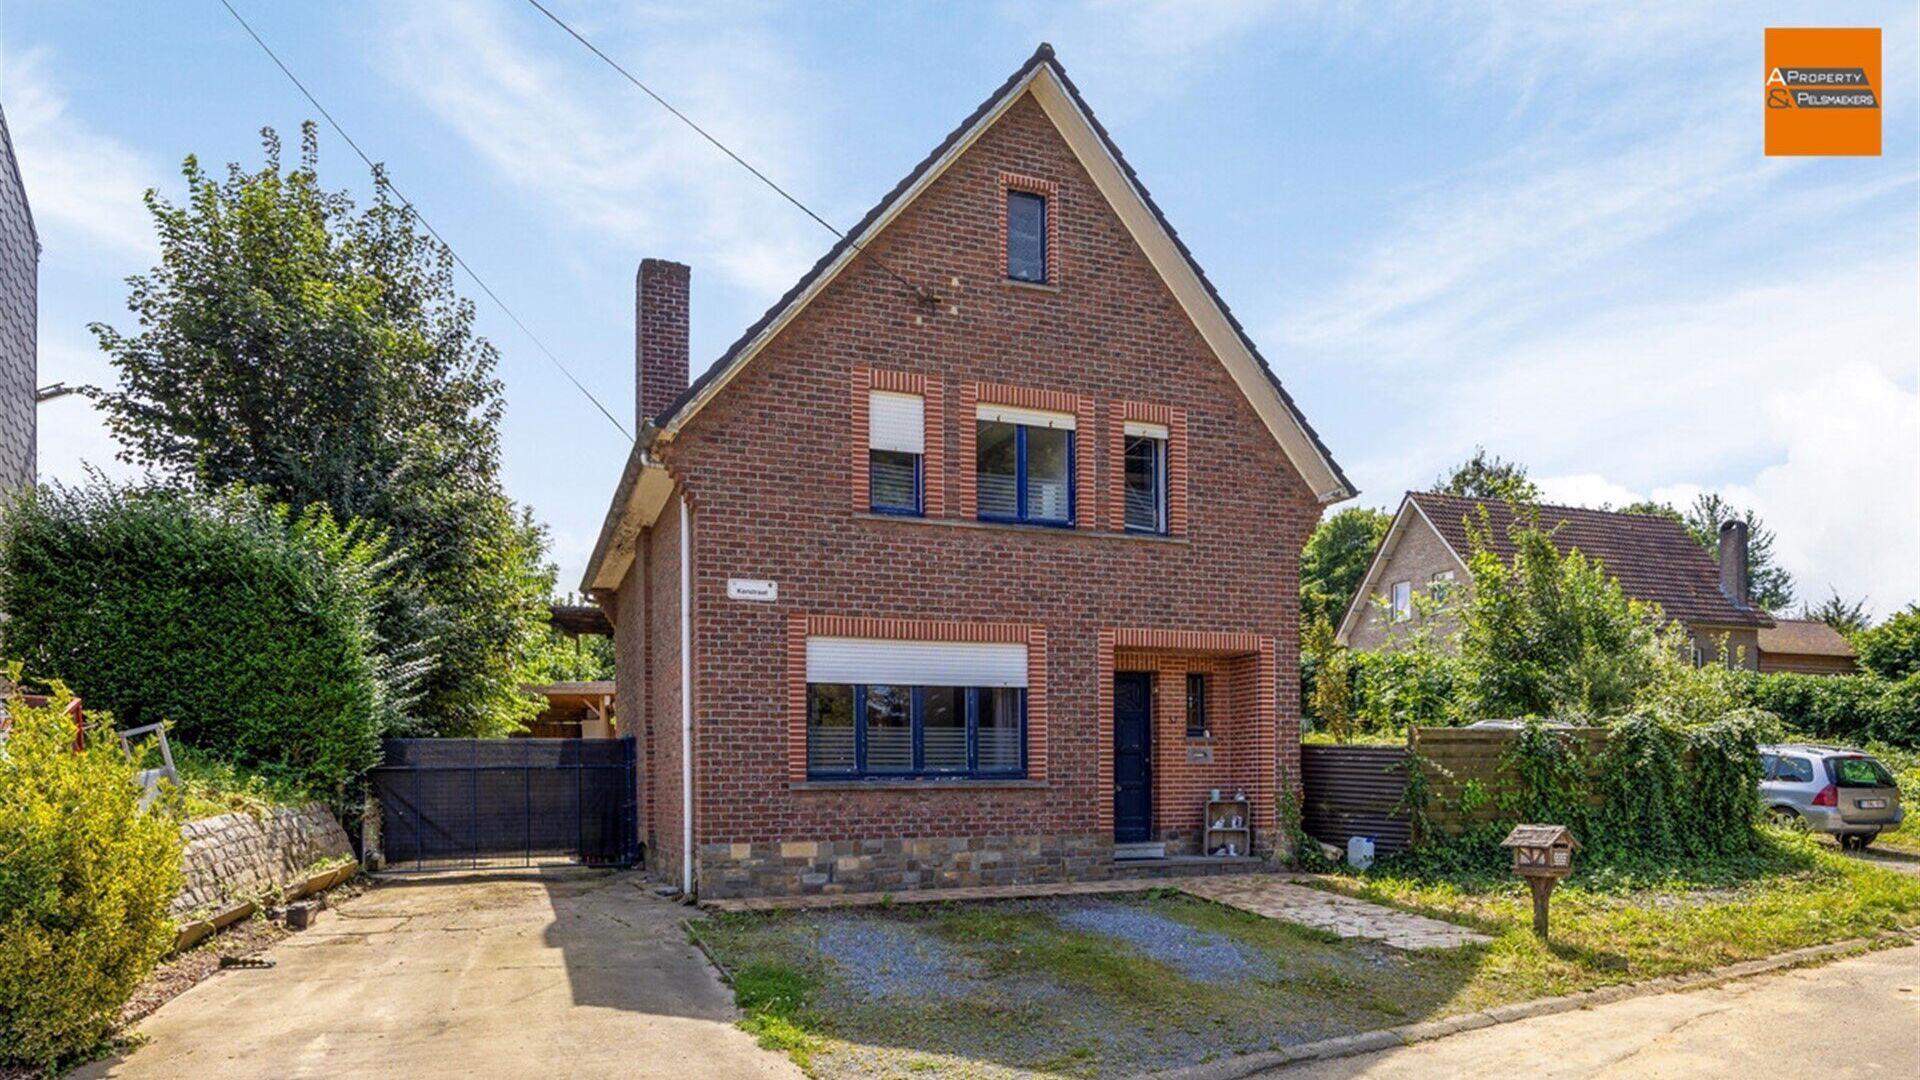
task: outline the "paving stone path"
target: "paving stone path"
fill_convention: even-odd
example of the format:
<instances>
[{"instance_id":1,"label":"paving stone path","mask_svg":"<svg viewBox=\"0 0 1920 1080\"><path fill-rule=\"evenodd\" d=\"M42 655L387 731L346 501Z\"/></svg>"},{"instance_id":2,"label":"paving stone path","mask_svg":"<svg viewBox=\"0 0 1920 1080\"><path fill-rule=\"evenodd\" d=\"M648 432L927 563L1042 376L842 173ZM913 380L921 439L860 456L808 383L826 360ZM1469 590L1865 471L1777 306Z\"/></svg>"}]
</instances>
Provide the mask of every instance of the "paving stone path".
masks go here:
<instances>
[{"instance_id":1,"label":"paving stone path","mask_svg":"<svg viewBox=\"0 0 1920 1080\"><path fill-rule=\"evenodd\" d=\"M1145 879L909 890L890 894L850 893L704 901L703 906L715 911L762 911L914 903L953 902L1133 893L1156 887L1177 888L1195 896L1272 918L1330 931L1342 937L1377 940L1402 949L1453 948L1492 940L1487 936L1450 923L1311 888L1276 873L1155 880Z\"/></svg>"},{"instance_id":2,"label":"paving stone path","mask_svg":"<svg viewBox=\"0 0 1920 1080\"><path fill-rule=\"evenodd\" d=\"M1178 884L1187 893L1266 917L1331 931L1344 938L1367 938L1403 949L1453 948L1491 941L1489 937L1457 925L1297 884L1279 876L1252 875L1196 879Z\"/></svg>"}]
</instances>

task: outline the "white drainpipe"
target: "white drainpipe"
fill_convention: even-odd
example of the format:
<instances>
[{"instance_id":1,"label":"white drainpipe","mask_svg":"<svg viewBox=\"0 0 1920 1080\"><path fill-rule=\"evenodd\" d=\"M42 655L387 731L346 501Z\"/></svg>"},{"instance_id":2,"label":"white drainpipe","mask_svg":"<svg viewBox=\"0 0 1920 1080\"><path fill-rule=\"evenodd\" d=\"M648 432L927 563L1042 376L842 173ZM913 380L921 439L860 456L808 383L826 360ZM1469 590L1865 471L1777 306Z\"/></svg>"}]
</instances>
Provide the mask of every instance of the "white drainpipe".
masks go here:
<instances>
[{"instance_id":1,"label":"white drainpipe","mask_svg":"<svg viewBox=\"0 0 1920 1080\"><path fill-rule=\"evenodd\" d=\"M687 501L683 490L679 506L680 550L680 637L682 794L683 844L683 893L690 896L694 886L693 861L693 766L691 752L692 707L690 523Z\"/></svg>"}]
</instances>

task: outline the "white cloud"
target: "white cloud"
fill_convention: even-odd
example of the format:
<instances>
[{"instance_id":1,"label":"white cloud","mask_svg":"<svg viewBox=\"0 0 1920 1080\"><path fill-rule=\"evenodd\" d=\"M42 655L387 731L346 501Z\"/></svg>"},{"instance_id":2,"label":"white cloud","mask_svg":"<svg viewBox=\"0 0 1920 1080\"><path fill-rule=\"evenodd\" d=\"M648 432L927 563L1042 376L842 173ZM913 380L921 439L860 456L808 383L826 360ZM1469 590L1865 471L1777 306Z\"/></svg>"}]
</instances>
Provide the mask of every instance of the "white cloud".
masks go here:
<instances>
[{"instance_id":1,"label":"white cloud","mask_svg":"<svg viewBox=\"0 0 1920 1080\"><path fill-rule=\"evenodd\" d=\"M428 3L393 10L381 39L391 73L506 178L540 198L549 211L583 229L610 235L644 253L685 253L739 285L772 295L786 289L830 240L759 182L537 15L512 24L496 4ZM804 201L814 174L810 130L801 106L813 94L802 72L785 56L774 36L739 22L706 23L668 18L633 49L619 32L593 31L599 44L675 105Z\"/></svg>"},{"instance_id":2,"label":"white cloud","mask_svg":"<svg viewBox=\"0 0 1920 1080\"><path fill-rule=\"evenodd\" d=\"M68 238L118 254L130 254L152 261L159 252L152 225L142 201L144 192L158 183L158 174L149 161L122 142L93 130L72 112L52 72L51 55L43 48L0 55L0 88L4 89L8 123L31 206L44 244L50 248Z\"/></svg>"}]
</instances>

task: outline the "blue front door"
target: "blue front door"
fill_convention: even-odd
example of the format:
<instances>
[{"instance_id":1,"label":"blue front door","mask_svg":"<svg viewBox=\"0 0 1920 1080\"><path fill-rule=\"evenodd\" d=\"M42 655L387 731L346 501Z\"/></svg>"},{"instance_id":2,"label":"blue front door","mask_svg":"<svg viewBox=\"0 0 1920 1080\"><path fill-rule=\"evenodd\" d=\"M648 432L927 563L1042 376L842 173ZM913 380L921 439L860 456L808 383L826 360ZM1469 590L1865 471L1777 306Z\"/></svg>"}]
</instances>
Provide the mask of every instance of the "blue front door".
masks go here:
<instances>
[{"instance_id":1,"label":"blue front door","mask_svg":"<svg viewBox=\"0 0 1920 1080\"><path fill-rule=\"evenodd\" d=\"M1136 843L1151 840L1151 674L1123 672L1114 675L1114 814L1116 843Z\"/></svg>"}]
</instances>

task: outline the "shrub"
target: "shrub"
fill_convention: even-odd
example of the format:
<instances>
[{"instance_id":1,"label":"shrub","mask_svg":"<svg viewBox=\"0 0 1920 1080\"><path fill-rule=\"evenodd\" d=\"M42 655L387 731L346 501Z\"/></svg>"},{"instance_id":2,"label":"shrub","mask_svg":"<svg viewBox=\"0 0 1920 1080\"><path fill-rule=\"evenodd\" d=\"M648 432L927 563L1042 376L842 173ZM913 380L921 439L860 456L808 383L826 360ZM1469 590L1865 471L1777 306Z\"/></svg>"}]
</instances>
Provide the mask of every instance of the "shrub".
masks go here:
<instances>
[{"instance_id":1,"label":"shrub","mask_svg":"<svg viewBox=\"0 0 1920 1080\"><path fill-rule=\"evenodd\" d=\"M139 812L134 769L111 736L95 737L83 752L72 752L73 727L62 711L69 697L58 687L51 706L29 709L17 695L7 702L12 731L0 752L0 903L0 1058L45 1067L96 1046L129 995L171 943L173 926L167 910L180 885L180 839L176 823L161 811Z\"/></svg>"},{"instance_id":2,"label":"shrub","mask_svg":"<svg viewBox=\"0 0 1920 1080\"><path fill-rule=\"evenodd\" d=\"M24 656L32 670L64 680L88 701L130 726L167 721L174 738L230 760L325 785L341 784L370 767L398 680L387 680L370 622L384 567L379 543L315 510L298 518L239 490L211 497L163 488L133 489L100 482L85 488L45 487L12 507L0 522L0 633L6 654Z\"/></svg>"},{"instance_id":3,"label":"shrub","mask_svg":"<svg viewBox=\"0 0 1920 1080\"><path fill-rule=\"evenodd\" d=\"M1816 739L1857 744L1872 739L1909 747L1920 746L1920 676L1910 676L1896 683L1873 675L1821 676L1777 672L1760 678L1754 683L1753 704L1778 716L1789 729Z\"/></svg>"},{"instance_id":4,"label":"shrub","mask_svg":"<svg viewBox=\"0 0 1920 1080\"><path fill-rule=\"evenodd\" d=\"M1888 679L1902 679L1920 672L1920 605L1911 605L1893 615L1880 625L1856 635L1853 642L1860 662L1867 670Z\"/></svg>"}]
</instances>

